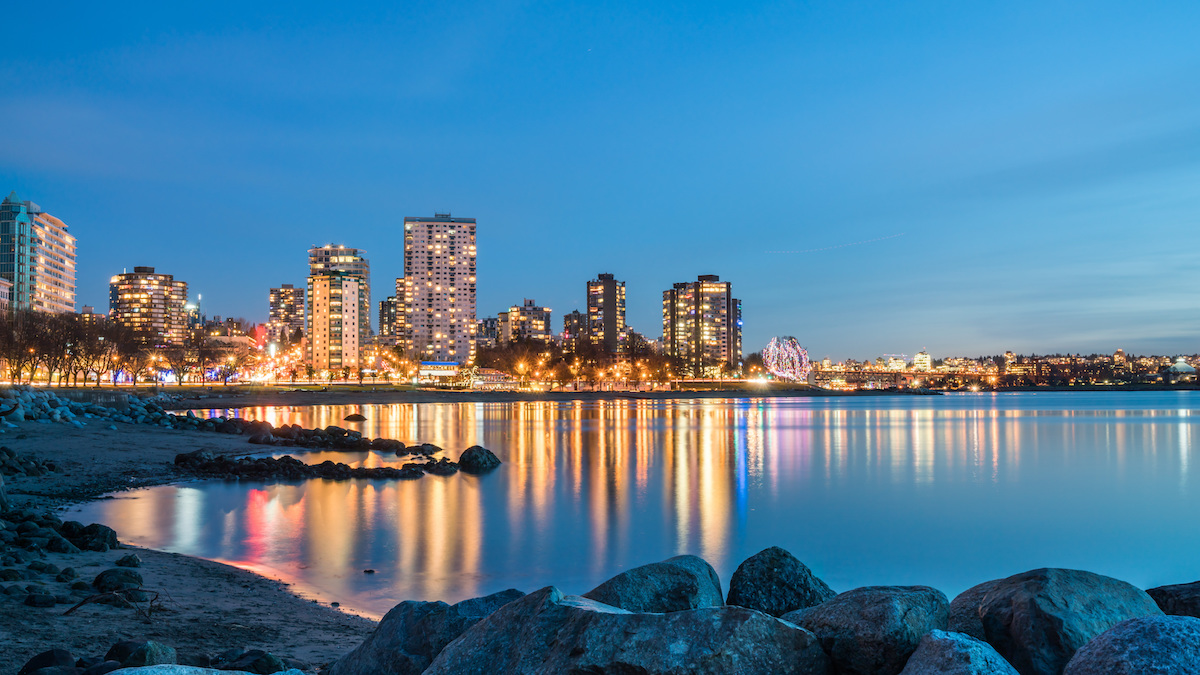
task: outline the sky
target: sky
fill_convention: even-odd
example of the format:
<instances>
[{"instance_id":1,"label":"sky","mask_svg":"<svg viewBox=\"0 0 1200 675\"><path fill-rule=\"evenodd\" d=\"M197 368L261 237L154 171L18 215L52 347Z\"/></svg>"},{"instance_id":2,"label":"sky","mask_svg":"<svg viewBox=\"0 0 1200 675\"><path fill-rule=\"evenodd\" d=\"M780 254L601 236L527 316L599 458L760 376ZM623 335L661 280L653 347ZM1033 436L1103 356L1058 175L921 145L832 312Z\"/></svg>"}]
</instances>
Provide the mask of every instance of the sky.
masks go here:
<instances>
[{"instance_id":1,"label":"sky","mask_svg":"<svg viewBox=\"0 0 1200 675\"><path fill-rule=\"evenodd\" d=\"M561 314L585 307L585 282L605 271L626 282L629 324L652 339L661 335L661 291L702 274L719 274L743 302L745 352L757 351L774 335L795 335L814 357L862 359L926 349L935 357L1002 353L1200 352L1200 42L1200 3L908 2L748 3L266 3L22 3L8 8L0 77L0 192L16 191L66 222L78 241L78 303L106 310L108 277L141 264L172 274L202 296L204 313L266 321L269 287L305 281L308 247L332 242L365 249L372 264L372 301L382 299L403 270L402 219L442 212L478 219L478 315L487 317L529 297Z\"/></svg>"}]
</instances>

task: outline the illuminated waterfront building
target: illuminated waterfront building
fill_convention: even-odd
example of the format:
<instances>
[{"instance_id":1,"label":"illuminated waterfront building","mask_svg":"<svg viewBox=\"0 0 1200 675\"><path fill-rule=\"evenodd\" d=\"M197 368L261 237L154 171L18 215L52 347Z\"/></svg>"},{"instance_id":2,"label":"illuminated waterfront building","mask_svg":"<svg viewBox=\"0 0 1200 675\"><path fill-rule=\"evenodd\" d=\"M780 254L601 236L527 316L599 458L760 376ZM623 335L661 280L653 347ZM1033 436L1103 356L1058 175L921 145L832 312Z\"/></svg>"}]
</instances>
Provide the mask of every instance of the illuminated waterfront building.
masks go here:
<instances>
[{"instance_id":1,"label":"illuminated waterfront building","mask_svg":"<svg viewBox=\"0 0 1200 675\"><path fill-rule=\"evenodd\" d=\"M499 314L499 338L501 342L509 342L520 339L529 339L548 342L552 339L551 316L551 309L547 307L539 307L533 299L524 299L523 305L514 305L508 311Z\"/></svg>"},{"instance_id":2,"label":"illuminated waterfront building","mask_svg":"<svg viewBox=\"0 0 1200 675\"><path fill-rule=\"evenodd\" d=\"M925 351L923 350L914 356L912 369L915 371L920 372L928 372L932 370L932 361L930 355Z\"/></svg>"},{"instance_id":3,"label":"illuminated waterfront building","mask_svg":"<svg viewBox=\"0 0 1200 675\"><path fill-rule=\"evenodd\" d=\"M269 301L269 322L267 328L267 339L272 342L282 342L285 335L289 341L297 330L303 331L305 326L305 289L295 287L291 284L282 284L279 288L270 288Z\"/></svg>"},{"instance_id":4,"label":"illuminated waterfront building","mask_svg":"<svg viewBox=\"0 0 1200 675\"><path fill-rule=\"evenodd\" d=\"M478 347L494 347L498 345L499 341L499 332L500 330L498 317L484 317L477 322L476 337L476 342Z\"/></svg>"},{"instance_id":5,"label":"illuminated waterfront building","mask_svg":"<svg viewBox=\"0 0 1200 675\"><path fill-rule=\"evenodd\" d=\"M701 275L696 282L677 283L663 294L663 350L667 355L683 359L690 374L695 377L714 374L714 370L724 363L733 368L741 367L742 351L742 328L741 301L732 297L731 282L720 282L718 275Z\"/></svg>"},{"instance_id":6,"label":"illuminated waterfront building","mask_svg":"<svg viewBox=\"0 0 1200 675\"><path fill-rule=\"evenodd\" d=\"M562 344L566 349L573 351L578 348L579 344L585 339L589 339L588 322L588 316L576 310L563 315L563 331L561 335Z\"/></svg>"},{"instance_id":7,"label":"illuminated waterfront building","mask_svg":"<svg viewBox=\"0 0 1200 675\"><path fill-rule=\"evenodd\" d=\"M305 341L307 362L318 372L326 370L335 372L358 367L360 363L360 312L359 279L354 273L334 271L310 275L308 279Z\"/></svg>"},{"instance_id":8,"label":"illuminated waterfront building","mask_svg":"<svg viewBox=\"0 0 1200 675\"><path fill-rule=\"evenodd\" d=\"M616 281L613 274L599 274L597 278L587 283L587 308L589 336L594 343L602 346L608 352L617 352L625 335L625 285L623 281Z\"/></svg>"},{"instance_id":9,"label":"illuminated waterfront building","mask_svg":"<svg viewBox=\"0 0 1200 675\"><path fill-rule=\"evenodd\" d=\"M337 245L328 245L321 247L314 247L309 249L310 276L333 272L346 274L358 281L358 306L357 310L358 326L356 334L360 344L364 344L371 334L370 269L369 261L365 256L365 250Z\"/></svg>"},{"instance_id":10,"label":"illuminated waterfront building","mask_svg":"<svg viewBox=\"0 0 1200 675\"><path fill-rule=\"evenodd\" d=\"M110 319L159 344L181 344L187 334L187 316L184 308L187 302L187 282L174 280L173 275L156 273L155 267L137 266L131 274L127 272L113 276L110 280Z\"/></svg>"},{"instance_id":11,"label":"illuminated waterfront building","mask_svg":"<svg viewBox=\"0 0 1200 675\"><path fill-rule=\"evenodd\" d=\"M453 218L448 213L427 217L405 217L404 222L404 289L397 296L403 307L403 337L406 351L419 360L444 362L469 363L474 360L476 340L476 219L472 218Z\"/></svg>"},{"instance_id":12,"label":"illuminated waterfront building","mask_svg":"<svg viewBox=\"0 0 1200 675\"><path fill-rule=\"evenodd\" d=\"M67 226L59 219L45 212L36 204L30 201L22 201L14 191L0 203L0 276L11 283L9 306L14 309L29 309L57 313L73 313L75 309L76 271L76 239L68 233Z\"/></svg>"}]
</instances>

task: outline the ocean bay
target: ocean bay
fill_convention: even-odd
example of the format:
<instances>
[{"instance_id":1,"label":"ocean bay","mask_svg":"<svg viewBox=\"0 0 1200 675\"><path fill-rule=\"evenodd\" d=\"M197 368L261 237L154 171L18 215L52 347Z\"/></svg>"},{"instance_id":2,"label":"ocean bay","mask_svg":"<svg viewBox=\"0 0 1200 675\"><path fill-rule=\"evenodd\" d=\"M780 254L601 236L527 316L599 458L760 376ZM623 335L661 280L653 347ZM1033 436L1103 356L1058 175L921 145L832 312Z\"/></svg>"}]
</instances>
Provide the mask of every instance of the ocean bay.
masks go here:
<instances>
[{"instance_id":1,"label":"ocean bay","mask_svg":"<svg viewBox=\"0 0 1200 675\"><path fill-rule=\"evenodd\" d=\"M549 401L250 408L237 411L203 411L312 427L334 424L404 441L436 443L452 458L472 443L490 448L506 463L488 476L429 476L413 481L197 482L136 490L74 508L68 517L110 524L129 543L237 564L283 577L304 593L376 616L403 599L457 600L513 586L528 591L553 583L569 593L581 593L623 569L682 553L698 554L713 563L725 582L742 559L770 545L788 548L838 591L869 584L929 584L952 595L977 582L1041 566L1079 567L1147 586L1197 579L1200 539L1189 521L1198 504L1190 474L1198 397L1194 392L1038 393L931 396L674 400ZM363 466L401 465L406 459L378 452L291 452L310 464L330 459ZM340 421L354 411L368 419L357 425Z\"/></svg>"}]
</instances>

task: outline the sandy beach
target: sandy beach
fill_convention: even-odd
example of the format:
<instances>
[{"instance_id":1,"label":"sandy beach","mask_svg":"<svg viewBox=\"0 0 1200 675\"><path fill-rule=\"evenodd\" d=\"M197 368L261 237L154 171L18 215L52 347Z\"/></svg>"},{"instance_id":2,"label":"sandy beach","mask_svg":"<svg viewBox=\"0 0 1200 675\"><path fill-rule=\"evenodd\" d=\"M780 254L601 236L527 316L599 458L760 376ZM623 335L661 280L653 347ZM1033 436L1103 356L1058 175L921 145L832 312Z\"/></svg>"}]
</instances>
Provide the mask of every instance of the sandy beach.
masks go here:
<instances>
[{"instance_id":1,"label":"sandy beach","mask_svg":"<svg viewBox=\"0 0 1200 675\"><path fill-rule=\"evenodd\" d=\"M61 568L73 567L86 582L131 551L141 557L146 589L161 593L159 606L148 620L131 609L89 603L64 617L71 604L42 608L25 606L19 598L0 596L0 643L6 646L0 658L0 673L15 672L29 657L56 646L81 654L102 654L115 642L130 639L153 639L186 652L214 654L233 648L258 648L320 667L361 642L375 623L296 596L285 584L232 566L180 555L130 547L102 553L85 551L77 554L46 553L41 560ZM82 430L68 425L25 422L0 434L0 444L20 453L53 460L61 469L42 476L5 476L5 484L14 508L49 510L123 489L173 482L187 478L176 472L172 462L177 453L204 448L216 454L250 453L254 448L241 436L164 429L143 425L116 424L116 432L96 420ZM35 580L58 592L67 587L55 582L52 574Z\"/></svg>"}]
</instances>

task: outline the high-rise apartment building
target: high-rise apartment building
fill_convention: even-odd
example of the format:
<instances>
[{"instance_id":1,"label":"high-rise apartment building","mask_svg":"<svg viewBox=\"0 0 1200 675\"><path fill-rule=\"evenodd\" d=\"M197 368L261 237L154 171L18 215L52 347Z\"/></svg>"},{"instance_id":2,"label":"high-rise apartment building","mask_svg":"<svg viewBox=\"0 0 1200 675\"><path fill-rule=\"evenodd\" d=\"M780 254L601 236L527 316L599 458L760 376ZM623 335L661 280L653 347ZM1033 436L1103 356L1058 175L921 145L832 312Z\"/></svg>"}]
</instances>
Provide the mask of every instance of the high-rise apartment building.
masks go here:
<instances>
[{"instance_id":1,"label":"high-rise apartment building","mask_svg":"<svg viewBox=\"0 0 1200 675\"><path fill-rule=\"evenodd\" d=\"M455 362L463 364L473 361L475 353L476 309L476 220L472 218L455 218L447 214L435 214L435 217L405 217L404 222L405 231L404 286L402 297L403 307L402 332L406 351L419 360Z\"/></svg>"},{"instance_id":2,"label":"high-rise apartment building","mask_svg":"<svg viewBox=\"0 0 1200 675\"><path fill-rule=\"evenodd\" d=\"M508 311L499 314L499 330L501 342L509 342L520 339L529 339L549 342L552 337L551 308L538 306L533 299L524 299L523 305L514 305Z\"/></svg>"},{"instance_id":3,"label":"high-rise apartment building","mask_svg":"<svg viewBox=\"0 0 1200 675\"><path fill-rule=\"evenodd\" d=\"M689 375L697 377L713 374L722 362L736 368L740 366L742 355L741 334L742 322L740 301L732 297L731 282L720 282L718 275L701 275L696 282L677 283L663 294L663 349L666 354L683 359Z\"/></svg>"},{"instance_id":4,"label":"high-rise apartment building","mask_svg":"<svg viewBox=\"0 0 1200 675\"><path fill-rule=\"evenodd\" d=\"M370 299L370 266L364 250L337 245L328 245L309 249L310 276L330 272L345 273L358 281L358 304L357 314L358 320L357 339L364 345L371 334L371 321L372 307Z\"/></svg>"},{"instance_id":5,"label":"high-rise apartment building","mask_svg":"<svg viewBox=\"0 0 1200 675\"><path fill-rule=\"evenodd\" d=\"M301 333L305 327L305 289L295 287L291 284L282 284L279 288L270 288L269 301L269 322L267 328L268 340L274 342L284 341L285 336L289 341L298 329Z\"/></svg>"},{"instance_id":6,"label":"high-rise apartment building","mask_svg":"<svg viewBox=\"0 0 1200 675\"><path fill-rule=\"evenodd\" d=\"M327 271L309 276L307 289L306 354L308 362L318 372L327 370L338 373L344 369L355 368L360 365L360 312L359 278L350 272Z\"/></svg>"},{"instance_id":7,"label":"high-rise apartment building","mask_svg":"<svg viewBox=\"0 0 1200 675\"><path fill-rule=\"evenodd\" d=\"M187 282L174 280L173 275L156 273L155 267L137 266L131 274L127 272L113 276L110 280L110 319L133 330L145 338L157 344L181 344L187 336L187 316L184 308L187 301Z\"/></svg>"},{"instance_id":8,"label":"high-rise apartment building","mask_svg":"<svg viewBox=\"0 0 1200 675\"><path fill-rule=\"evenodd\" d=\"M625 335L625 285L623 281L616 281L613 274L599 274L597 278L587 283L587 309L590 338L609 352L616 353Z\"/></svg>"},{"instance_id":9,"label":"high-rise apartment building","mask_svg":"<svg viewBox=\"0 0 1200 675\"><path fill-rule=\"evenodd\" d=\"M563 315L563 330L561 338L564 349L571 351L576 350L582 341L589 339L588 316L576 310Z\"/></svg>"},{"instance_id":10,"label":"high-rise apartment building","mask_svg":"<svg viewBox=\"0 0 1200 675\"><path fill-rule=\"evenodd\" d=\"M398 322L397 322L399 303L396 297L390 296L379 302L379 329L377 335L379 344L391 346L398 343Z\"/></svg>"},{"instance_id":11,"label":"high-rise apartment building","mask_svg":"<svg viewBox=\"0 0 1200 675\"><path fill-rule=\"evenodd\" d=\"M0 276L12 283L10 306L15 309L30 309L58 313L75 312L76 254L76 239L68 233L66 225L31 201L21 201L15 191L0 203Z\"/></svg>"}]
</instances>

